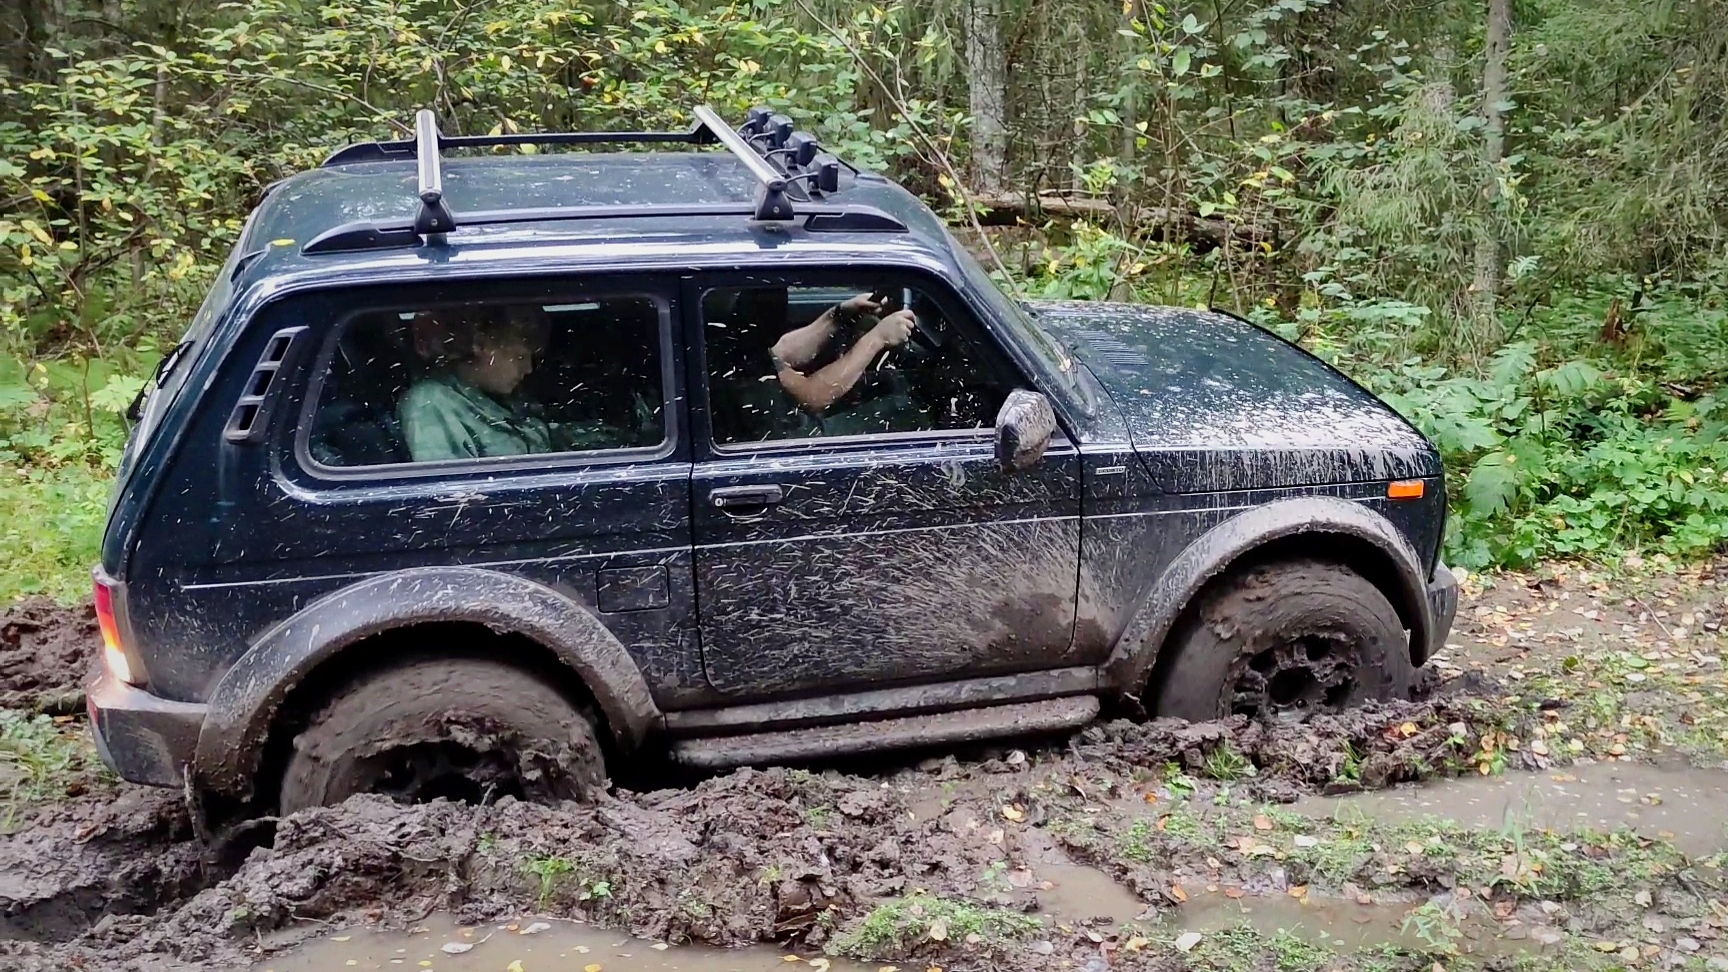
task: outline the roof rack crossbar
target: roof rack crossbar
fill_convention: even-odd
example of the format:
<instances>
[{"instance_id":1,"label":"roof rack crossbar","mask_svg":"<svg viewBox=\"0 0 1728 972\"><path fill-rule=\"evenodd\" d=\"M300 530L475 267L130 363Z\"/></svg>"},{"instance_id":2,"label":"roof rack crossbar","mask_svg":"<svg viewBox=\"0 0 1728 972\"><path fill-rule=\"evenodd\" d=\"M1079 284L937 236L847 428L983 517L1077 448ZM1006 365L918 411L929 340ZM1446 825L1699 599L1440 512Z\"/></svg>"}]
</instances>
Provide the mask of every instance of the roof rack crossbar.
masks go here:
<instances>
[{"instance_id":1,"label":"roof rack crossbar","mask_svg":"<svg viewBox=\"0 0 1728 972\"><path fill-rule=\"evenodd\" d=\"M418 174L418 195L421 201L421 207L414 223L414 231L423 236L447 233L455 229L455 221L443 197L440 150L440 138L434 113L429 109L421 109L416 116L416 133L415 146Z\"/></svg>"},{"instance_id":2,"label":"roof rack crossbar","mask_svg":"<svg viewBox=\"0 0 1728 972\"><path fill-rule=\"evenodd\" d=\"M704 128L739 159L760 184L754 218L764 221L791 220L795 215L791 202L785 195L787 183L785 174L776 168L710 107L703 105L693 109L700 128Z\"/></svg>"}]
</instances>

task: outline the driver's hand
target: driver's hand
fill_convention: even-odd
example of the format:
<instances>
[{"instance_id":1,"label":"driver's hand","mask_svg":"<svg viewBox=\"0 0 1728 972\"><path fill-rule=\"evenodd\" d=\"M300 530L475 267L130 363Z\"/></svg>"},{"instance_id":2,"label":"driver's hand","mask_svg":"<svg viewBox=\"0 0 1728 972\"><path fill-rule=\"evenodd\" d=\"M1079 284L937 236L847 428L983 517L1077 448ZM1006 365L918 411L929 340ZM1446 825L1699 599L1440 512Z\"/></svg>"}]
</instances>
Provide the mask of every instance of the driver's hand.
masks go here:
<instances>
[{"instance_id":1,"label":"driver's hand","mask_svg":"<svg viewBox=\"0 0 1728 972\"><path fill-rule=\"evenodd\" d=\"M865 313L875 314L880 308L880 304L873 299L873 293L863 293L850 298L839 305L839 310L846 315L852 317Z\"/></svg>"},{"instance_id":2,"label":"driver's hand","mask_svg":"<svg viewBox=\"0 0 1728 972\"><path fill-rule=\"evenodd\" d=\"M916 324L916 318L911 311L902 309L883 318L871 330L870 335L885 348L897 347L905 343L910 337Z\"/></svg>"}]
</instances>

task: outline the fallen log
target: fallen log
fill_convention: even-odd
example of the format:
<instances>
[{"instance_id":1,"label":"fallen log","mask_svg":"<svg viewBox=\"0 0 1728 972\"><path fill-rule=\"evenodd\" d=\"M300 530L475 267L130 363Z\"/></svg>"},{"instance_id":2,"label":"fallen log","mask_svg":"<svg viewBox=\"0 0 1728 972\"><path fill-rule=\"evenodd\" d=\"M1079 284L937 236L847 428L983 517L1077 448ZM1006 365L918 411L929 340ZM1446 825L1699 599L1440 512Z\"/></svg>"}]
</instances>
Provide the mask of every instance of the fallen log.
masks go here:
<instances>
[{"instance_id":1,"label":"fallen log","mask_svg":"<svg viewBox=\"0 0 1728 972\"><path fill-rule=\"evenodd\" d=\"M978 194L970 198L978 210L979 223L986 226L1012 225L1023 219L1031 221L1040 217L1125 224L1163 240L1187 239L1219 247L1229 240L1241 244L1278 243L1274 227L1248 223L1236 223L1219 217L1202 217L1195 214L1163 207L1136 207L1128 218L1109 200L1090 197L1049 194Z\"/></svg>"}]
</instances>

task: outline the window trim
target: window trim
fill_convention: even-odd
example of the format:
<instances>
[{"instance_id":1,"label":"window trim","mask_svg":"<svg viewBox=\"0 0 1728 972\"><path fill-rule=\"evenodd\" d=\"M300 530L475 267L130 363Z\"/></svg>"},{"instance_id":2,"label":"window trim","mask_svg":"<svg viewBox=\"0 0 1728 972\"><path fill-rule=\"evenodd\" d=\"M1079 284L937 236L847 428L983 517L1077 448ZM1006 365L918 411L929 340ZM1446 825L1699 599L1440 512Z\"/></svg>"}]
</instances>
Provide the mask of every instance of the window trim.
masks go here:
<instances>
[{"instance_id":1,"label":"window trim","mask_svg":"<svg viewBox=\"0 0 1728 972\"><path fill-rule=\"evenodd\" d=\"M1001 340L978 317L977 311L954 284L922 268L907 266L870 266L849 268L815 265L804 267L778 267L704 274L691 279L687 292L694 333L688 354L692 362L691 378L700 381L699 394L693 386L690 397L699 404L703 419L691 427L692 440L698 442L708 459L735 459L756 456L793 455L824 448L857 451L870 448L912 447L976 441L994 444L993 424L970 429L943 429L816 436L723 443L716 441L711 401L705 300L712 291L753 286L778 286L828 289L828 283L809 283L809 279L879 276L901 281L900 285L920 289L952 319L956 311L965 313L963 327L995 347L994 356L1016 377L1016 386L1043 392L1014 355L1000 348Z\"/></svg>"},{"instance_id":2,"label":"window trim","mask_svg":"<svg viewBox=\"0 0 1728 972\"><path fill-rule=\"evenodd\" d=\"M460 459L340 467L321 464L310 452L311 430L342 332L360 315L389 308L372 303L341 315L321 339L310 379L304 383L304 398L296 414L290 451L299 470L319 482L408 481L476 474L538 473L665 461L677 453L687 431L677 414L680 397L677 392L679 289L676 285L625 287L606 285L591 289L554 283L537 296L518 298L506 296L486 302L504 304L532 300L545 306L622 297L645 298L657 308L662 407L663 437L657 445ZM433 307L477 303L455 298L425 302L420 306ZM497 285L499 280L466 282Z\"/></svg>"}]
</instances>

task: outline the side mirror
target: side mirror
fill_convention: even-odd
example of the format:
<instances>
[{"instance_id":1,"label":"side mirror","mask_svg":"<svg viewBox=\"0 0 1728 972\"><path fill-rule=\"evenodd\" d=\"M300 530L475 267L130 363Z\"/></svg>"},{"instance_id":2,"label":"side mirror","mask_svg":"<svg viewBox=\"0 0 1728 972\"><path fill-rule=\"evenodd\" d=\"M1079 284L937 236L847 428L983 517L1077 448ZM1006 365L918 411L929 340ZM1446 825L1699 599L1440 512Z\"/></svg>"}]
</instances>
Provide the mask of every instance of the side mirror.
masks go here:
<instances>
[{"instance_id":1,"label":"side mirror","mask_svg":"<svg viewBox=\"0 0 1728 972\"><path fill-rule=\"evenodd\" d=\"M995 425L995 452L998 463L1005 472L1022 471L1033 467L1040 461L1056 430L1057 424L1053 409L1046 397L1037 392L1017 388L1009 394L998 412Z\"/></svg>"}]
</instances>

